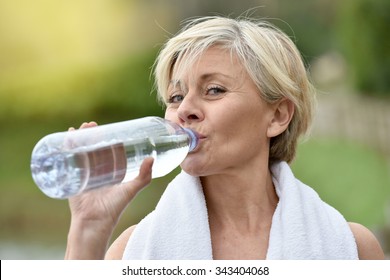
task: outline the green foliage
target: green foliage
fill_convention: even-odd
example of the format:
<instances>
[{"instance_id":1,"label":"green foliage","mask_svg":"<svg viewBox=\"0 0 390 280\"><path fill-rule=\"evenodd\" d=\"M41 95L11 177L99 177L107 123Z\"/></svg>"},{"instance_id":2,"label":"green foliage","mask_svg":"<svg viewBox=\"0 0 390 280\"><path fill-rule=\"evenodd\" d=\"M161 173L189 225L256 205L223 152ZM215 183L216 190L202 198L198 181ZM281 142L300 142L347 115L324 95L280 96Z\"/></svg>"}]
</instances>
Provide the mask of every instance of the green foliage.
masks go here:
<instances>
[{"instance_id":1,"label":"green foliage","mask_svg":"<svg viewBox=\"0 0 390 280\"><path fill-rule=\"evenodd\" d=\"M385 207L390 201L390 177L388 173L388 168L385 159L372 150L350 142L345 142L338 140L323 139L321 140L312 140L301 145L298 152L298 157L296 161L293 165L293 169L300 180L315 189L323 200L340 211L348 221L361 223L368 227L377 226L383 226L385 222L384 212Z\"/></svg>"},{"instance_id":2,"label":"green foliage","mask_svg":"<svg viewBox=\"0 0 390 280\"><path fill-rule=\"evenodd\" d=\"M334 47L333 38L335 7L333 0L323 1L319 0L315 1L309 0L303 0L299 1L299 5L296 1L284 0L278 0L278 9L275 15L276 18L281 20L272 20L272 22L281 28L285 32L290 35L298 47L308 64L317 57L321 55Z\"/></svg>"},{"instance_id":3,"label":"green foliage","mask_svg":"<svg viewBox=\"0 0 390 280\"><path fill-rule=\"evenodd\" d=\"M151 73L153 64L156 54L153 52L133 59L127 62L121 63L119 68L108 75L106 86L100 88L95 106L93 109L93 113L95 116L109 120L127 119L131 119L148 115L163 115L163 109L157 100L156 94L153 90L153 82Z\"/></svg>"},{"instance_id":4,"label":"green foliage","mask_svg":"<svg viewBox=\"0 0 390 280\"><path fill-rule=\"evenodd\" d=\"M367 94L390 94L390 38L388 34L390 23L390 1L386 0L348 0L346 1L340 1L339 24L338 34L344 54L349 63L353 82L357 88Z\"/></svg>"},{"instance_id":5,"label":"green foliage","mask_svg":"<svg viewBox=\"0 0 390 280\"><path fill-rule=\"evenodd\" d=\"M104 121L114 121L134 118L147 115L162 115L161 106L157 103L156 98L152 93L151 67L155 57L155 52L148 52L137 56L127 57L120 61L112 62L107 65L99 65L67 69L53 73L49 73L44 69L37 70L37 73L32 73L28 75L19 75L19 82L7 80L0 87L0 96L3 100L0 104L0 120L4 121L10 118L42 120L49 118L59 118L66 123L75 122L71 125L77 125L82 121L94 119L99 122Z\"/></svg>"}]
</instances>

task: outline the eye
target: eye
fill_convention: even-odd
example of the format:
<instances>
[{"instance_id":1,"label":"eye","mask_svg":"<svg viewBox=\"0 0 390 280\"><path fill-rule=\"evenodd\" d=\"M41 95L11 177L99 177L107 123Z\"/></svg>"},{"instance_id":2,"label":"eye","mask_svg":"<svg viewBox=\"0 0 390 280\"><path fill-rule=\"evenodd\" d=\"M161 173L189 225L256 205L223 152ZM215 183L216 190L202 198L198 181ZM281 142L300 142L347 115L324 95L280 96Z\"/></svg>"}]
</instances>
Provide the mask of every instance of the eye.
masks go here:
<instances>
[{"instance_id":1,"label":"eye","mask_svg":"<svg viewBox=\"0 0 390 280\"><path fill-rule=\"evenodd\" d=\"M220 86L216 85L213 85L209 86L206 90L206 95L212 96L216 96L226 93L226 89Z\"/></svg>"},{"instance_id":2,"label":"eye","mask_svg":"<svg viewBox=\"0 0 390 280\"><path fill-rule=\"evenodd\" d=\"M184 96L183 94L174 94L170 96L167 102L169 104L180 103L182 100L183 102Z\"/></svg>"}]
</instances>

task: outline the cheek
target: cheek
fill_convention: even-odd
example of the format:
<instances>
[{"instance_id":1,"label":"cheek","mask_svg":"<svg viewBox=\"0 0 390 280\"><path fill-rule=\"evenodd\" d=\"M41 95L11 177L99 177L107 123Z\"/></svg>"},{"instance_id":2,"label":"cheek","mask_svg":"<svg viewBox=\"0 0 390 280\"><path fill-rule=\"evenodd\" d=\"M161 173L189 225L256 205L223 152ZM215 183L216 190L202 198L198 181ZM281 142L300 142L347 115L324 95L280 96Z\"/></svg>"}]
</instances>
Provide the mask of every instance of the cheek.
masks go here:
<instances>
[{"instance_id":1,"label":"cheek","mask_svg":"<svg viewBox=\"0 0 390 280\"><path fill-rule=\"evenodd\" d=\"M261 147L262 149L267 140L267 124L265 116L259 113L258 108L257 110L249 110L252 108L247 107L248 110L241 110L239 113L232 110L228 117L224 118L224 120L220 122L219 128L221 133L215 133L219 136L218 139L219 144L223 146L226 151L231 150L257 150Z\"/></svg>"},{"instance_id":2,"label":"cheek","mask_svg":"<svg viewBox=\"0 0 390 280\"><path fill-rule=\"evenodd\" d=\"M177 122L178 121L178 117L176 112L174 110L167 108L165 112L165 117L164 115L165 119L166 119L173 122Z\"/></svg>"}]
</instances>

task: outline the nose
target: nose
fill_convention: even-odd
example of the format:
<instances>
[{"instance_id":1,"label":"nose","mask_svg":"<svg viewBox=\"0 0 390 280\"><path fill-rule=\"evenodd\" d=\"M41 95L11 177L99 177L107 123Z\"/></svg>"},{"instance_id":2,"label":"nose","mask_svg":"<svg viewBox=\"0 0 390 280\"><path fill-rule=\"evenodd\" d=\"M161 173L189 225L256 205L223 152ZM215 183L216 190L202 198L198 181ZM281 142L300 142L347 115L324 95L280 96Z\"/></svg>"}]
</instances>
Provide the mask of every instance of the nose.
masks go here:
<instances>
[{"instance_id":1,"label":"nose","mask_svg":"<svg viewBox=\"0 0 390 280\"><path fill-rule=\"evenodd\" d=\"M201 121L204 119L204 113L198 96L197 98L196 94L195 94L188 92L184 98L181 102L177 110L178 117L181 125L188 124Z\"/></svg>"}]
</instances>

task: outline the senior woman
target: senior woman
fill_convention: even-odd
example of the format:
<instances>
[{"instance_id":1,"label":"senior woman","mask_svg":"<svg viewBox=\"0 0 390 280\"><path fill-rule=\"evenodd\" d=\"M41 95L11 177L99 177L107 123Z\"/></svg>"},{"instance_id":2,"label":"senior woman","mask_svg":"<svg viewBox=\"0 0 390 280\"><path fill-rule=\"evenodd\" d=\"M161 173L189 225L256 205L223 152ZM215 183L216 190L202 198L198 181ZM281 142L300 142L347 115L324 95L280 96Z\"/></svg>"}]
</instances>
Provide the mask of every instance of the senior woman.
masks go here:
<instances>
[{"instance_id":1,"label":"senior woman","mask_svg":"<svg viewBox=\"0 0 390 280\"><path fill-rule=\"evenodd\" d=\"M160 52L155 65L156 84L159 96L166 105L165 118L192 129L199 135L199 144L181 164L182 171L168 186L155 209L138 224L130 227L119 236L107 250L109 240L122 212L140 190L150 182L153 159L145 159L137 179L118 187L97 189L70 199L71 219L66 255L68 259L311 259L383 259L383 253L377 240L371 232L361 225L347 222L339 212L321 200L315 191L295 178L288 164L294 159L298 138L308 130L312 118L314 91L308 79L304 64L294 43L282 32L268 23L242 19L237 20L223 17L208 17L191 21L180 33L169 40ZM80 128L93 127L96 123L84 123Z\"/></svg>"}]
</instances>

